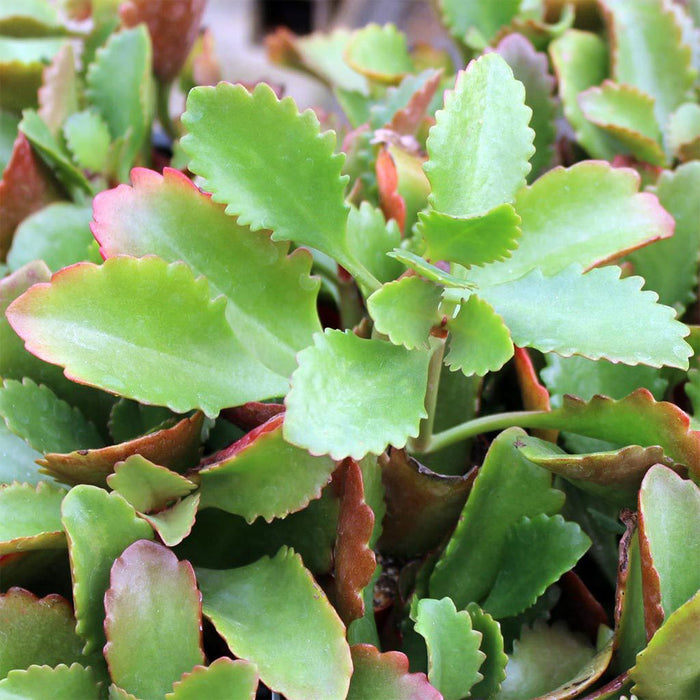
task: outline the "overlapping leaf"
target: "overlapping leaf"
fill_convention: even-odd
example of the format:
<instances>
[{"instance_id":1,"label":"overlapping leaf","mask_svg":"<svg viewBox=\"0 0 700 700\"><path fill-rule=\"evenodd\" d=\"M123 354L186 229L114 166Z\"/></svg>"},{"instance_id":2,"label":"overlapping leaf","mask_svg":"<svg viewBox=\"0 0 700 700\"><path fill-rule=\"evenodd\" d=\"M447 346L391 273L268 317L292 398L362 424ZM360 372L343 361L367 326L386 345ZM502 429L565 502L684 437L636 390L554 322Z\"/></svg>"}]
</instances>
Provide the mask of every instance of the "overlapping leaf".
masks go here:
<instances>
[{"instance_id":1,"label":"overlapping leaf","mask_svg":"<svg viewBox=\"0 0 700 700\"><path fill-rule=\"evenodd\" d=\"M472 697L489 697L496 693L505 677L505 669L508 659L504 651L504 642L499 623L494 620L489 614L485 612L475 603L470 603L466 609L471 618L472 628L482 635L480 650L485 656L482 664L479 668L479 672L484 678L471 688Z\"/></svg>"},{"instance_id":2,"label":"overlapping leaf","mask_svg":"<svg viewBox=\"0 0 700 700\"><path fill-rule=\"evenodd\" d=\"M521 6L521 0L506 0L498 3L494 3L487 0L478 0L471 2L463 2L459 0L440 0L439 5L443 20L455 38L465 43L471 43L482 44L491 40L501 27L510 23L516 15Z\"/></svg>"},{"instance_id":3,"label":"overlapping leaf","mask_svg":"<svg viewBox=\"0 0 700 700\"><path fill-rule=\"evenodd\" d=\"M65 44L53 58L52 62L44 68L42 85L38 92L38 113L54 135L58 133L66 118L78 109L78 81L74 50L71 44Z\"/></svg>"},{"instance_id":4,"label":"overlapping leaf","mask_svg":"<svg viewBox=\"0 0 700 700\"><path fill-rule=\"evenodd\" d=\"M667 128L667 144L669 149L679 158L684 161L700 158L700 105L691 102L683 104L671 115Z\"/></svg>"},{"instance_id":5,"label":"overlapping leaf","mask_svg":"<svg viewBox=\"0 0 700 700\"><path fill-rule=\"evenodd\" d=\"M78 664L74 664L69 667L65 665L60 665L54 668L47 666L33 666L25 670L19 670L11 671L7 678L0 681L0 700L14 700L18 698L32 698L38 700L74 700L79 697L83 700L97 700L100 696L97 680L91 668L87 668Z\"/></svg>"},{"instance_id":6,"label":"overlapping leaf","mask_svg":"<svg viewBox=\"0 0 700 700\"><path fill-rule=\"evenodd\" d=\"M201 494L197 492L182 499L170 507L156 513L146 514L141 513L142 518L151 525L163 543L169 547L173 547L181 543L191 533L199 506Z\"/></svg>"},{"instance_id":7,"label":"overlapping leaf","mask_svg":"<svg viewBox=\"0 0 700 700\"><path fill-rule=\"evenodd\" d=\"M172 693L166 694L166 700L200 700L203 696L212 700L254 700L258 683L258 677L256 667L248 662L240 660L233 661L225 657L221 657L208 666L197 666L190 672L184 674L181 680L174 684Z\"/></svg>"},{"instance_id":8,"label":"overlapping leaf","mask_svg":"<svg viewBox=\"0 0 700 700\"><path fill-rule=\"evenodd\" d=\"M69 115L63 126L63 134L70 152L83 169L99 173L107 169L111 152L111 137L108 125L98 112L91 110L86 110Z\"/></svg>"},{"instance_id":9,"label":"overlapping leaf","mask_svg":"<svg viewBox=\"0 0 700 700\"><path fill-rule=\"evenodd\" d=\"M408 52L406 36L392 24L380 26L376 24L370 24L355 32L345 48L344 57L349 66L355 71L374 81L381 83L394 84L398 83L405 74L413 71L413 62Z\"/></svg>"},{"instance_id":10,"label":"overlapping leaf","mask_svg":"<svg viewBox=\"0 0 700 700\"><path fill-rule=\"evenodd\" d=\"M22 439L8 429L4 421L0 421L0 484L9 484L15 481L32 484L48 480L38 472L38 465L35 464L35 460L41 458L41 454L34 450Z\"/></svg>"}]
</instances>

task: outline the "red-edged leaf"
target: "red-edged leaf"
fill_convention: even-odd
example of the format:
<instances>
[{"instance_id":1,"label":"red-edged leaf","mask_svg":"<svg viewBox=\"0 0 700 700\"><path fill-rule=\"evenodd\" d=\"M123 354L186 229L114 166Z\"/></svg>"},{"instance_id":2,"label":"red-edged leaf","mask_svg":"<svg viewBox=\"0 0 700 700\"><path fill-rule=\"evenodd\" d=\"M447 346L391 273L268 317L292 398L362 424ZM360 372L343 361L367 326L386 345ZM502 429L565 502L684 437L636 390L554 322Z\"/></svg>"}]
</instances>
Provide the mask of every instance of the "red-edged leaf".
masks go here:
<instances>
[{"instance_id":1,"label":"red-edged leaf","mask_svg":"<svg viewBox=\"0 0 700 700\"><path fill-rule=\"evenodd\" d=\"M547 411L551 409L549 392L539 379L527 349L515 346L514 363L524 408L528 410L542 410ZM532 431L537 437L555 443L557 442L558 431L550 429Z\"/></svg>"},{"instance_id":2,"label":"red-edged leaf","mask_svg":"<svg viewBox=\"0 0 700 700\"><path fill-rule=\"evenodd\" d=\"M10 247L15 230L21 221L34 212L51 202L59 199L58 191L48 169L33 152L28 140L23 133L19 133L14 141L13 150L0 182L0 261L4 261L6 255Z\"/></svg>"},{"instance_id":3,"label":"red-edged leaf","mask_svg":"<svg viewBox=\"0 0 700 700\"><path fill-rule=\"evenodd\" d=\"M148 28L153 48L153 70L161 81L168 82L176 77L185 61L197 37L200 23L205 8L206 0L180 0L174 4L171 0L129 0L120 6L119 11L123 24L132 28L143 21Z\"/></svg>"},{"instance_id":4,"label":"red-edged leaf","mask_svg":"<svg viewBox=\"0 0 700 700\"><path fill-rule=\"evenodd\" d=\"M404 230L406 215L406 203L398 191L398 174L395 162L387 148L382 148L378 154L376 162L376 169L377 183L379 190L381 208L387 220L394 219L402 231Z\"/></svg>"},{"instance_id":5,"label":"red-edged leaf","mask_svg":"<svg viewBox=\"0 0 700 700\"><path fill-rule=\"evenodd\" d=\"M66 118L78 109L77 82L75 60L73 49L70 44L65 44L53 58L51 62L43 71L43 83L38 92L39 115L49 127L54 135L58 133Z\"/></svg>"},{"instance_id":6,"label":"red-edged leaf","mask_svg":"<svg viewBox=\"0 0 700 700\"><path fill-rule=\"evenodd\" d=\"M348 458L344 463L343 480L343 491L338 522L338 533L335 546L335 578L336 607L343 622L348 626L352 620L362 617L366 611L361 591L369 584L376 567L376 557L369 544L373 529L375 518L371 507L366 503L365 498L362 471L357 461Z\"/></svg>"},{"instance_id":7,"label":"red-edged leaf","mask_svg":"<svg viewBox=\"0 0 700 700\"><path fill-rule=\"evenodd\" d=\"M114 563L110 576L111 586L105 594L105 631L108 640L104 650L112 678L118 686L144 700L161 700L183 674L205 661L201 646L201 600L193 570L188 561L181 562L166 548L150 541L140 540L131 545Z\"/></svg>"},{"instance_id":8,"label":"red-edged leaf","mask_svg":"<svg viewBox=\"0 0 700 700\"><path fill-rule=\"evenodd\" d=\"M81 450L64 454L48 453L41 462L43 471L59 481L72 485L82 483L104 486L108 476L114 472L115 465L133 455L138 454L152 462L176 471L181 471L196 464L198 459L203 415L198 412L188 418L184 418L174 425L119 444L92 450Z\"/></svg>"},{"instance_id":9,"label":"red-edged leaf","mask_svg":"<svg viewBox=\"0 0 700 700\"><path fill-rule=\"evenodd\" d=\"M381 698L383 700L442 700L442 695L428 681L427 676L423 673L409 673L409 660L403 653L396 651L381 653L374 646L367 644L360 644L351 647L352 658L354 669L347 700L364 700Z\"/></svg>"},{"instance_id":10,"label":"red-edged leaf","mask_svg":"<svg viewBox=\"0 0 700 700\"><path fill-rule=\"evenodd\" d=\"M441 83L443 75L443 70L436 70L411 97L406 105L395 113L388 127L394 132L401 135L414 135L425 119L427 110Z\"/></svg>"},{"instance_id":11,"label":"red-edged leaf","mask_svg":"<svg viewBox=\"0 0 700 700\"><path fill-rule=\"evenodd\" d=\"M247 431L253 430L269 420L278 414L284 412L285 408L283 404L255 402L250 402L238 407L223 409L220 415L224 418L240 428Z\"/></svg>"}]
</instances>

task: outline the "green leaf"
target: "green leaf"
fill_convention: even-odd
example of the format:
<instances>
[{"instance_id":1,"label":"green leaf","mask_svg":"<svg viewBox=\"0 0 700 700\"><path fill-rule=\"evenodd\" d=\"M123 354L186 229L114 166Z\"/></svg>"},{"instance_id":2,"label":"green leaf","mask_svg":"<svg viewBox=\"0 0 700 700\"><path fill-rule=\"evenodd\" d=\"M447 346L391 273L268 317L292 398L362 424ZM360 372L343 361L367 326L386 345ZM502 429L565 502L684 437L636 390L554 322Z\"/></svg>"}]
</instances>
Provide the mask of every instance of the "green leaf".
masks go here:
<instances>
[{"instance_id":1,"label":"green leaf","mask_svg":"<svg viewBox=\"0 0 700 700\"><path fill-rule=\"evenodd\" d=\"M153 514L141 514L144 520L150 524L166 546L173 547L181 543L191 533L200 502L200 493L195 493L179 501L169 508Z\"/></svg>"},{"instance_id":2,"label":"green leaf","mask_svg":"<svg viewBox=\"0 0 700 700\"><path fill-rule=\"evenodd\" d=\"M17 129L20 119L15 115L7 111L0 110L0 172L3 172L11 157L14 142L17 135Z\"/></svg>"},{"instance_id":3,"label":"green leaf","mask_svg":"<svg viewBox=\"0 0 700 700\"><path fill-rule=\"evenodd\" d=\"M700 189L700 163L692 162L680 166L674 171L666 171L661 174L656 187L656 192L662 205L673 217L676 223L674 236L666 240L659 241L648 247L633 252L630 257L637 274L645 278L647 287L657 292L661 303L674 307L681 311L695 299L694 291L696 284L698 265L697 251L700 246L700 200L693 195Z\"/></svg>"},{"instance_id":4,"label":"green leaf","mask_svg":"<svg viewBox=\"0 0 700 700\"><path fill-rule=\"evenodd\" d=\"M107 477L107 483L110 488L118 493L138 511L146 513L162 510L170 503L187 495L196 488L196 484L183 476L150 461L138 454L134 454L115 466L115 472Z\"/></svg>"},{"instance_id":5,"label":"green leaf","mask_svg":"<svg viewBox=\"0 0 700 700\"><path fill-rule=\"evenodd\" d=\"M207 459L203 468L199 472L203 507L216 507L231 513L243 516L250 523L260 516L269 521L302 509L312 500L319 497L322 489L329 481L336 466L334 461L327 457L316 457L284 440L283 431L284 413L274 417L221 452Z\"/></svg>"},{"instance_id":6,"label":"green leaf","mask_svg":"<svg viewBox=\"0 0 700 700\"><path fill-rule=\"evenodd\" d=\"M34 664L42 664L53 666L63 663L69 664L82 659L82 644L75 632L75 622L70 604L61 596L52 594L40 599L24 589L12 587L7 593L0 595L0 627L3 631L3 643L0 649L0 678L5 678L12 669L25 669Z\"/></svg>"},{"instance_id":7,"label":"green leaf","mask_svg":"<svg viewBox=\"0 0 700 700\"><path fill-rule=\"evenodd\" d=\"M483 676L478 672L485 659L485 655L479 649L482 638L481 634L473 630L470 614L465 611L457 612L453 602L449 597L438 600L427 598L418 601L415 614L415 630L425 638L428 651L428 679L442 694L445 700L460 700L470 694L470 690L474 684L482 680Z\"/></svg>"},{"instance_id":8,"label":"green leaf","mask_svg":"<svg viewBox=\"0 0 700 700\"><path fill-rule=\"evenodd\" d=\"M103 442L94 425L86 419L80 411L61 400L47 386L35 384L29 377L20 382L13 380L5 380L0 387L0 414L12 432L26 440L29 445L39 452L56 452L101 447Z\"/></svg>"},{"instance_id":9,"label":"green leaf","mask_svg":"<svg viewBox=\"0 0 700 700\"><path fill-rule=\"evenodd\" d=\"M550 75L547 55L536 51L530 41L523 34L513 33L501 40L495 50L506 60L512 70L516 79L523 83L526 91L525 102L532 111L531 125L535 133L534 145L535 153L531 159L532 169L530 175L530 179L548 169L553 160L556 135L555 123L557 106L552 94L555 87L555 79Z\"/></svg>"},{"instance_id":10,"label":"green leaf","mask_svg":"<svg viewBox=\"0 0 700 700\"><path fill-rule=\"evenodd\" d=\"M42 482L34 486L18 483L0 486L0 555L37 549L63 549L67 545L60 518L60 510L65 491Z\"/></svg>"},{"instance_id":11,"label":"green leaf","mask_svg":"<svg viewBox=\"0 0 700 700\"><path fill-rule=\"evenodd\" d=\"M419 348L428 349L431 328L440 322L441 317L438 308L441 298L441 288L416 276L402 278L384 285L367 299L367 307L377 330L388 336L394 345L402 345L409 349Z\"/></svg>"},{"instance_id":12,"label":"green leaf","mask_svg":"<svg viewBox=\"0 0 700 700\"><path fill-rule=\"evenodd\" d=\"M505 668L509 658L504 652L504 642L499 623L494 620L489 614L485 612L475 603L471 603L465 608L471 618L473 629L482 635L480 650L486 656L478 671L484 679L471 688L471 696L479 698L487 698L496 693L505 677Z\"/></svg>"},{"instance_id":13,"label":"green leaf","mask_svg":"<svg viewBox=\"0 0 700 700\"><path fill-rule=\"evenodd\" d=\"M344 628L324 594L304 567L299 556L284 546L273 559L266 557L246 567L221 571L198 569L197 576L202 592L204 613L212 622L236 656L257 664L262 682L293 700L344 700L348 690L352 667L349 648L344 638ZM288 610L304 612L289 618ZM277 604L283 598L286 602L284 609Z\"/></svg>"},{"instance_id":14,"label":"green leaf","mask_svg":"<svg viewBox=\"0 0 700 700\"><path fill-rule=\"evenodd\" d=\"M212 417L222 408L284 394L287 381L270 372L239 344L225 319L225 300L210 301L210 292L206 279L195 280L191 271L182 262L169 265L157 258L134 259L122 256L107 261L101 266L83 263L67 268L53 277L51 284L36 286L12 304L7 313L12 326L25 341L28 349L47 361L65 366L68 377L147 403L166 405L177 413L200 407ZM138 326L129 322L136 314L140 319ZM178 383L163 380L174 376L178 377Z\"/></svg>"},{"instance_id":15,"label":"green leaf","mask_svg":"<svg viewBox=\"0 0 700 700\"><path fill-rule=\"evenodd\" d=\"M461 370L466 376L477 375L482 376L489 372L498 370L513 356L514 348L509 332L502 319L487 302L475 295L471 295L466 302L463 302L456 317L448 321L447 326L450 332L449 352L445 361L452 371Z\"/></svg>"},{"instance_id":16,"label":"green leaf","mask_svg":"<svg viewBox=\"0 0 700 700\"><path fill-rule=\"evenodd\" d=\"M667 128L667 143L670 150L682 160L692 160L700 157L700 105L691 102L683 104L671 115Z\"/></svg>"},{"instance_id":17,"label":"green leaf","mask_svg":"<svg viewBox=\"0 0 700 700\"><path fill-rule=\"evenodd\" d=\"M284 437L288 442L307 449L313 454L327 454L338 460L348 456L359 459L369 452L380 455L389 443L396 447L403 447L409 437L417 437L421 418L427 417L424 402L430 353L423 350L408 350L384 341L362 339L349 332L328 330L314 336L314 345L300 352L297 357L299 366L292 377L292 388L285 400L287 409L284 425Z\"/></svg>"},{"instance_id":18,"label":"green leaf","mask_svg":"<svg viewBox=\"0 0 700 700\"><path fill-rule=\"evenodd\" d=\"M537 269L522 278L480 290L480 296L492 305L497 313L502 316L516 345L533 347L543 352L554 351L565 356L579 354L592 359L604 358L616 362L685 368L692 351L683 339L688 333L687 328L676 320L673 309L655 303L658 297L654 292L641 290L644 280L638 276L620 279L621 269L615 266L594 269L582 276L579 265L573 265L551 277L546 277ZM557 305L550 304L553 298L557 299Z\"/></svg>"},{"instance_id":19,"label":"green leaf","mask_svg":"<svg viewBox=\"0 0 700 700\"><path fill-rule=\"evenodd\" d=\"M700 670L697 663L697 652L700 641L700 593L697 594L672 614L656 633L647 646L637 657L637 662L630 672L630 676L635 683L631 691L647 700L695 700L700 686Z\"/></svg>"},{"instance_id":20,"label":"green leaf","mask_svg":"<svg viewBox=\"0 0 700 700\"><path fill-rule=\"evenodd\" d=\"M536 623L532 628L524 627L519 640L514 641L506 670L506 678L494 700L528 700L552 691L576 675L582 666L588 664L595 654L595 650L581 637L572 635L562 622L549 627L542 623Z\"/></svg>"},{"instance_id":21,"label":"green leaf","mask_svg":"<svg viewBox=\"0 0 700 700\"><path fill-rule=\"evenodd\" d=\"M188 168L203 179L203 188L212 194L213 201L226 204L226 214L237 216L239 225L249 225L252 230L271 229L273 240L286 240L316 248L332 257L352 273L357 268L345 237L348 210L342 198L347 178L340 175L344 156L334 154L335 137L332 132L320 133L318 119L309 109L300 115L291 97L279 101L270 87L259 83L251 95L243 86L222 83L216 87L197 87L190 92L182 121L189 133L182 139L182 146L192 159Z\"/></svg>"},{"instance_id":22,"label":"green leaf","mask_svg":"<svg viewBox=\"0 0 700 700\"><path fill-rule=\"evenodd\" d=\"M111 137L108 125L102 118L98 112L91 110L80 111L69 116L63 126L63 134L66 140L67 146L73 156L82 168L98 173L104 172L106 167L111 143Z\"/></svg>"},{"instance_id":23,"label":"green leaf","mask_svg":"<svg viewBox=\"0 0 700 700\"><path fill-rule=\"evenodd\" d=\"M496 618L510 617L519 614L535 603L547 588L573 567L591 545L591 541L576 523L565 521L559 514L551 517L541 514L531 518L525 517L511 527L504 546L497 577L489 594L483 605L484 609Z\"/></svg>"},{"instance_id":24,"label":"green leaf","mask_svg":"<svg viewBox=\"0 0 700 700\"><path fill-rule=\"evenodd\" d=\"M82 700L97 700L100 696L97 680L91 668L85 668L76 663L69 667L62 665L52 668L48 666L33 666L25 670L14 670L0 682L0 700L16 700L20 698L30 698L34 700L74 700L78 698Z\"/></svg>"},{"instance_id":25,"label":"green leaf","mask_svg":"<svg viewBox=\"0 0 700 700\"><path fill-rule=\"evenodd\" d=\"M435 125L431 128L427 143L429 159L424 168L432 187L430 202L437 211L456 217L469 217L483 214L504 203L513 201L516 191L523 185L530 169L529 160L534 152L533 142L534 133L528 126L531 115L531 108L524 106L525 90L521 83L515 80L508 64L496 53L485 55L469 64L466 70L459 72L454 90L446 93L444 110L437 112Z\"/></svg>"},{"instance_id":26,"label":"green leaf","mask_svg":"<svg viewBox=\"0 0 700 700\"><path fill-rule=\"evenodd\" d=\"M509 528L524 516L533 517L541 513L554 514L562 507L564 494L551 488L551 477L549 473L526 460L519 453L517 445L525 433L516 427L503 432L493 441L473 487L456 528L444 552L438 561L430 581L431 597L450 596L458 607L463 608L471 602L479 601L488 593L497 577L502 552L506 544ZM490 522L489 529L483 527L485 517Z\"/></svg>"},{"instance_id":27,"label":"green leaf","mask_svg":"<svg viewBox=\"0 0 700 700\"><path fill-rule=\"evenodd\" d=\"M386 255L403 263L406 267L415 271L422 277L447 288L453 288L461 290L475 287L471 283L436 266L429 263L423 258L407 250L396 249Z\"/></svg>"},{"instance_id":28,"label":"green leaf","mask_svg":"<svg viewBox=\"0 0 700 700\"><path fill-rule=\"evenodd\" d=\"M439 0L438 4L443 21L454 37L465 44L472 33L477 32L480 38L485 42L490 41L502 26L507 25L514 19L520 8L522 0L505 0L495 3L489 0L471 0L467 2L460 0Z\"/></svg>"},{"instance_id":29,"label":"green leaf","mask_svg":"<svg viewBox=\"0 0 700 700\"><path fill-rule=\"evenodd\" d=\"M405 74L413 71L413 62L408 52L407 37L392 24L386 24L382 26L375 24L370 24L355 32L345 48L344 57L348 65L355 71L376 82L390 84L398 84Z\"/></svg>"},{"instance_id":30,"label":"green leaf","mask_svg":"<svg viewBox=\"0 0 700 700\"><path fill-rule=\"evenodd\" d=\"M664 615L667 619L679 608L695 595L700 587L700 489L691 481L685 480L666 467L659 465L650 468L643 481L639 493L639 531L642 550L650 555L650 563L658 578L660 602Z\"/></svg>"},{"instance_id":31,"label":"green leaf","mask_svg":"<svg viewBox=\"0 0 700 700\"><path fill-rule=\"evenodd\" d=\"M453 261L465 266L478 266L507 259L518 246L521 234L520 219L511 204L504 204L496 207L482 216L467 218L454 217L431 209L419 213L418 233L424 238L427 244L426 257L436 260Z\"/></svg>"},{"instance_id":32,"label":"green leaf","mask_svg":"<svg viewBox=\"0 0 700 700\"><path fill-rule=\"evenodd\" d=\"M165 696L165 700L201 700L204 696L210 700L254 700L258 683L258 674L255 666L245 661L239 660L234 661L225 657L220 657L208 666L197 666L190 672L183 675L182 679L174 684L173 691Z\"/></svg>"},{"instance_id":33,"label":"green leaf","mask_svg":"<svg viewBox=\"0 0 700 700\"><path fill-rule=\"evenodd\" d=\"M321 329L316 308L319 281L309 276L312 259L304 250L288 256L288 244L272 242L264 232L253 232L239 225L179 171L167 167L162 175L142 168L132 170L133 188L124 185L100 194L95 200L93 232L105 257L127 254L139 257L152 253L170 262L182 260L198 275L205 275L215 293L225 295L228 301L226 312L228 320L240 342L272 370L288 377L296 366L295 353L310 344L313 333Z\"/></svg>"},{"instance_id":34,"label":"green leaf","mask_svg":"<svg viewBox=\"0 0 700 700\"><path fill-rule=\"evenodd\" d=\"M125 442L138 438L161 428L163 423L173 418L174 414L167 408L145 405L122 398L117 401L112 408L109 418L109 428L110 434L116 443Z\"/></svg>"},{"instance_id":35,"label":"green leaf","mask_svg":"<svg viewBox=\"0 0 700 700\"><path fill-rule=\"evenodd\" d=\"M606 79L601 86L588 89L579 95L579 103L584 116L594 124L608 133L626 146L637 159L658 166L666 165L666 156L661 145L661 131L654 112L654 99L649 95L630 85L619 85Z\"/></svg>"},{"instance_id":36,"label":"green leaf","mask_svg":"<svg viewBox=\"0 0 700 700\"><path fill-rule=\"evenodd\" d=\"M471 271L469 277L479 285L496 284L516 279L538 267L547 276L557 274L575 262L587 269L616 258L621 254L661 238L669 238L673 232L673 220L651 193L639 193L640 176L632 169L615 168L603 162L583 162L566 169L556 168L537 180L533 185L518 191L515 202L522 232L517 249L504 261Z\"/></svg>"},{"instance_id":37,"label":"green leaf","mask_svg":"<svg viewBox=\"0 0 700 700\"><path fill-rule=\"evenodd\" d=\"M1 0L0 5L0 34L7 36L25 37L50 35L60 33L62 28L59 22L59 17L56 9L46 0L25 0L21 4L11 0Z\"/></svg>"},{"instance_id":38,"label":"green leaf","mask_svg":"<svg viewBox=\"0 0 700 700\"><path fill-rule=\"evenodd\" d=\"M62 522L67 535L71 565L77 633L85 640L84 653L89 654L104 646L105 636L103 627L105 612L103 599L105 592L109 587L110 570L114 561L129 545L138 540L153 538L153 533L148 524L137 517L133 508L117 493L108 494L104 489L86 485L80 485L70 490L62 504Z\"/></svg>"},{"instance_id":39,"label":"green leaf","mask_svg":"<svg viewBox=\"0 0 700 700\"><path fill-rule=\"evenodd\" d=\"M34 485L47 479L39 473L35 460L41 458L41 454L33 449L22 439L9 430L4 421L0 421L0 484L9 484L16 481Z\"/></svg>"},{"instance_id":40,"label":"green leaf","mask_svg":"<svg viewBox=\"0 0 700 700\"><path fill-rule=\"evenodd\" d=\"M695 76L691 66L691 49L682 42L682 31L675 14L670 6L658 0L642 0L632 3L622 0L602 0L602 7L609 21L615 48L613 56L613 78L618 82L636 87L654 98L654 110L659 124L664 125L672 112L686 100L692 87Z\"/></svg>"},{"instance_id":41,"label":"green leaf","mask_svg":"<svg viewBox=\"0 0 700 700\"><path fill-rule=\"evenodd\" d=\"M611 159L618 150L609 135L588 121L584 116L578 101L579 95L589 88L600 84L609 74L609 61L607 43L597 34L573 29L569 29L560 37L551 42L549 49L550 55L557 79L564 115L574 131L578 143L594 158Z\"/></svg>"},{"instance_id":42,"label":"green leaf","mask_svg":"<svg viewBox=\"0 0 700 700\"><path fill-rule=\"evenodd\" d=\"M109 588L105 594L105 630L107 641L104 651L113 681L127 692L131 692L144 700L161 700L183 674L205 661L201 645L201 598L197 589L194 572L189 562L180 562L167 548L143 539L129 546L112 566Z\"/></svg>"},{"instance_id":43,"label":"green leaf","mask_svg":"<svg viewBox=\"0 0 700 700\"><path fill-rule=\"evenodd\" d=\"M152 55L151 42L145 24L135 28L123 30L110 36L104 46L97 51L95 60L88 68L86 76L87 96L109 127L113 139L125 138L126 143L120 162L118 177L122 181L127 178L129 168L150 134L150 126L153 110L153 80L151 74Z\"/></svg>"},{"instance_id":44,"label":"green leaf","mask_svg":"<svg viewBox=\"0 0 700 700\"><path fill-rule=\"evenodd\" d=\"M403 653L396 651L381 653L374 646L367 644L360 644L351 647L353 667L353 673L347 700L366 700L370 698L382 698L382 700L442 700L442 695L430 684L424 673L409 673L409 660Z\"/></svg>"},{"instance_id":45,"label":"green leaf","mask_svg":"<svg viewBox=\"0 0 700 700\"><path fill-rule=\"evenodd\" d=\"M92 208L65 202L59 202L47 206L23 220L15 233L7 259L9 268L14 271L35 260L43 260L53 272L57 271L64 267L88 259L88 246L93 239L89 226L92 215Z\"/></svg>"}]
</instances>

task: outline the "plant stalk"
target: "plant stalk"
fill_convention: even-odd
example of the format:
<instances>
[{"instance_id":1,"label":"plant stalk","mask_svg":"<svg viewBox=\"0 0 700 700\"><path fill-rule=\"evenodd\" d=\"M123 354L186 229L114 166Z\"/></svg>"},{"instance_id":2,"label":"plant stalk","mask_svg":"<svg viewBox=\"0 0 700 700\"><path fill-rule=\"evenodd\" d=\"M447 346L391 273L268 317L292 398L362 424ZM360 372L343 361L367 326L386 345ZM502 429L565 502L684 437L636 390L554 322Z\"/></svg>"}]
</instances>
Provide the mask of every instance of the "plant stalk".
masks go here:
<instances>
[{"instance_id":1,"label":"plant stalk","mask_svg":"<svg viewBox=\"0 0 700 700\"><path fill-rule=\"evenodd\" d=\"M157 80L156 100L157 114L158 120L167 136L174 142L177 140L178 136L174 123L170 116L170 97L172 85L172 81L165 83Z\"/></svg>"},{"instance_id":2,"label":"plant stalk","mask_svg":"<svg viewBox=\"0 0 700 700\"><path fill-rule=\"evenodd\" d=\"M431 338L431 344L434 349L429 363L427 388L426 392L425 405L428 417L421 421L418 437L410 441L410 450L414 452L425 453L433 438L433 430L435 418L441 373L446 342L446 338Z\"/></svg>"}]
</instances>

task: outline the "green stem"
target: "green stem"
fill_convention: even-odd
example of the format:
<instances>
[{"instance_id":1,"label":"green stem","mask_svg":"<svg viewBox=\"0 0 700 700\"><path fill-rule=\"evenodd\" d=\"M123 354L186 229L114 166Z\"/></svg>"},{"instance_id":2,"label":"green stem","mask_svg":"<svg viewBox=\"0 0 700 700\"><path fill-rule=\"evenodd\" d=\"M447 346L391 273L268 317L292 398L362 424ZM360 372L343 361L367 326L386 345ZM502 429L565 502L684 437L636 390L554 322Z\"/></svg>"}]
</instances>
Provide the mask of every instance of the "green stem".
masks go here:
<instances>
[{"instance_id":1,"label":"green stem","mask_svg":"<svg viewBox=\"0 0 700 700\"><path fill-rule=\"evenodd\" d=\"M431 343L434 347L428 370L428 378L425 402L425 406L428 416L421 421L418 437L410 441L410 448L412 452L425 453L433 438L433 432L442 366L446 342L446 338L433 338Z\"/></svg>"},{"instance_id":2,"label":"green stem","mask_svg":"<svg viewBox=\"0 0 700 700\"><path fill-rule=\"evenodd\" d=\"M170 97L172 81L165 83L157 80L157 113L158 119L164 131L173 142L178 138L178 134L176 130L173 122L170 116Z\"/></svg>"},{"instance_id":3,"label":"green stem","mask_svg":"<svg viewBox=\"0 0 700 700\"><path fill-rule=\"evenodd\" d=\"M548 427L546 417L552 415L547 411L515 411L480 417L463 423L436 434L431 437L422 453L433 453L443 448L479 434L504 429L515 426L526 428Z\"/></svg>"},{"instance_id":4,"label":"green stem","mask_svg":"<svg viewBox=\"0 0 700 700\"><path fill-rule=\"evenodd\" d=\"M354 279L350 278L346 280L340 279L337 284L340 299L339 307L341 324L344 329L352 329L363 319L363 303L358 289Z\"/></svg>"}]
</instances>

